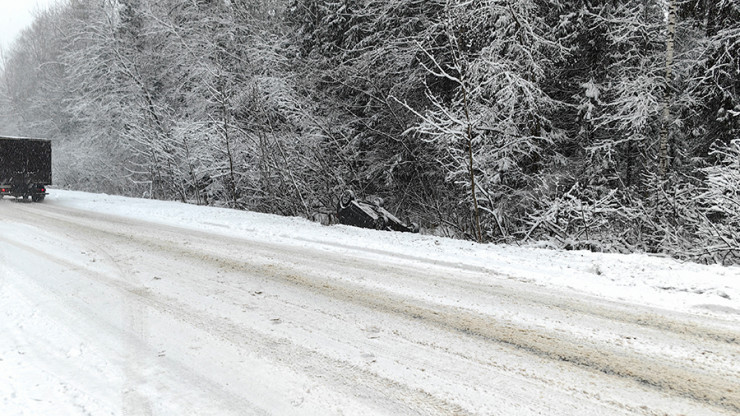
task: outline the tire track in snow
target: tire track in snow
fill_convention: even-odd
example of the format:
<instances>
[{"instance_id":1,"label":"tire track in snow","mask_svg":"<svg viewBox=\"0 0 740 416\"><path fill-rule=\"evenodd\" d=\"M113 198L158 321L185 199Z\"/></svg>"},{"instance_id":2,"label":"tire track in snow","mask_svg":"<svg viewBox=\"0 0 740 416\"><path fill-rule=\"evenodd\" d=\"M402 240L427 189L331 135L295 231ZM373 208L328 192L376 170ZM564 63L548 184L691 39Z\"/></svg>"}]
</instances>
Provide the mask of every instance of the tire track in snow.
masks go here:
<instances>
[{"instance_id":1,"label":"tire track in snow","mask_svg":"<svg viewBox=\"0 0 740 416\"><path fill-rule=\"evenodd\" d=\"M97 282L101 283L125 293L128 298L140 304L225 340L240 348L244 348L281 365L285 365L292 369L299 369L330 384L350 397L370 397L370 402L374 405L379 404L390 413L414 415L446 414L465 415L470 414L460 407L446 402L424 391L411 389L393 380L385 378L367 370L346 362L334 359L296 345L285 339L270 337L264 334L219 318L209 316L173 298L158 295L145 289L85 268L62 257L50 255L22 242L5 239L0 234L0 240L35 254ZM137 404L124 397L124 413L137 410Z\"/></svg>"},{"instance_id":2,"label":"tire track in snow","mask_svg":"<svg viewBox=\"0 0 740 416\"><path fill-rule=\"evenodd\" d=\"M445 268L455 273L455 279L438 274L424 276L425 280L432 279L436 282L466 290L484 292L493 296L509 298L530 303L539 303L555 309L603 318L612 321L616 321L683 335L689 335L700 339L732 344L740 344L740 333L707 326L706 321L702 324L686 321L691 318L688 314L675 313L687 319L679 320L660 315L659 311L652 308L641 306L638 311L631 305L627 305L605 299L601 299L585 294L581 294L581 300L560 294L555 290L527 284L527 292L512 290L512 286L495 287L478 281L466 280L462 275L469 273L474 276L494 274L502 279L509 280L508 285L522 285L522 278L480 267L462 265L376 249L365 250L366 251L395 261L408 262ZM361 247L337 243L299 238L301 241L358 252L364 251ZM400 264L384 266L389 272L400 277L411 276L415 270ZM353 257L358 262L364 262L362 258L347 254L342 259L347 262Z\"/></svg>"},{"instance_id":3,"label":"tire track in snow","mask_svg":"<svg viewBox=\"0 0 740 416\"><path fill-rule=\"evenodd\" d=\"M539 330L522 329L505 322L488 319L461 309L439 305L431 305L388 293L372 293L366 290L318 281L293 274L289 271L262 270L264 274L283 279L322 294L371 308L421 320L455 332L484 338L489 341L527 351L541 357L567 362L584 368L596 370L605 374L627 378L665 391L740 413L740 380L723 379L714 375L694 372L665 363L650 357L629 355L627 351L611 351L597 346L574 343L561 335Z\"/></svg>"},{"instance_id":4,"label":"tire track in snow","mask_svg":"<svg viewBox=\"0 0 740 416\"><path fill-rule=\"evenodd\" d=\"M76 316L84 316L98 328L102 327L109 333L121 332L122 336L115 342L115 346L107 345L105 347L120 349L121 359L123 366L122 371L126 377L131 377L124 382L121 394L121 415L145 416L152 414L151 403L146 397L140 395L136 389L136 379L141 382L146 378L130 367L130 357L126 356L127 350L144 353L150 356L156 355L139 335L130 328L122 328L97 315L91 315L87 305L81 305L79 300L72 300L62 287L55 287L51 282L30 280L26 285L33 285L35 291L42 291L68 306ZM206 392L212 397L220 399L232 414L263 416L270 414L243 398L225 390L214 382L197 374L179 362L160 357L158 359L169 361L167 368L172 369L180 382L186 382L199 387L199 391ZM83 266L62 257L56 257L27 244L7 238L0 234L0 242L20 248L32 254L78 274L86 274L89 279L95 282L126 293L136 294L143 291L133 285L123 290L121 285L107 283L118 282L103 275L88 270ZM85 324L85 334L93 331ZM129 298L128 306L133 305L134 298ZM139 310L147 306L139 302Z\"/></svg>"},{"instance_id":5,"label":"tire track in snow","mask_svg":"<svg viewBox=\"0 0 740 416\"><path fill-rule=\"evenodd\" d=\"M111 224L134 228L142 232L130 232L131 237L139 236L142 243L153 239L143 239L144 235L151 234L151 227L176 235L185 235L206 240L210 239L248 247L248 252L268 257L276 252L282 255L281 262L291 262L298 266L313 264L320 266L342 267L349 272L363 271L369 274L381 272L415 283L421 282L428 285L430 279L437 283L466 290L480 292L499 298L506 298L531 304L538 304L566 312L592 316L636 326L653 328L664 332L732 345L740 347L740 331L721 328L707 318L694 322L699 317L677 312L673 312L680 320L663 315L659 309L620 303L579 293L579 300L553 289L540 287L520 281L515 277L505 274L495 273L500 278L496 281L505 285L498 287L464 279L464 274L483 275L495 274L490 270L476 267L454 265L422 258L379 250L368 250L373 253L398 261L414 261L420 268L414 268L401 264L382 264L349 254L328 253L324 251L242 239L142 221L138 224L121 217L54 206L52 212L40 206L23 206L35 214L48 218L63 219L77 226L89 228L94 226L84 220L98 221L96 229L121 236L129 235L116 229ZM452 278L440 273L424 273L424 279L419 278L419 270L424 264L448 269ZM320 242L324 245L360 251L358 247L341 244ZM153 233L153 238L159 242L173 241ZM87 217L81 221L70 222L70 217L76 217L83 214ZM175 251L180 250L181 246L173 245ZM63 211L68 215L59 214L53 211ZM728 321L726 327L734 325ZM301 241L314 242L307 239Z\"/></svg>"},{"instance_id":6,"label":"tire track in snow","mask_svg":"<svg viewBox=\"0 0 740 416\"><path fill-rule=\"evenodd\" d=\"M201 251L177 245L159 235L148 236L140 232L129 233L108 229L105 224L94 225L68 221L72 225L98 230L104 233L136 240L149 247L165 252L185 254L221 266L226 266L289 283L316 293L374 309L427 322L447 330L482 338L489 341L509 346L551 359L570 363L577 366L636 381L669 393L691 398L702 403L740 412L740 396L738 380L724 378L686 368L680 368L659 358L632 354L626 350L610 350L597 345L583 345L568 339L561 334L554 334L545 330L531 330L514 326L504 321L498 321L460 308L428 303L395 294L316 276L298 275L294 269L267 265L252 264L215 253L205 254ZM635 314L630 318L636 326L650 325L680 334L723 342L736 347L737 333L712 329L705 331L679 321L653 324L654 318ZM276 245L264 245L233 239L235 243L257 251L294 255L304 260L313 261L305 252ZM225 239L202 233L163 227L205 239ZM344 260L356 267L373 267L362 260ZM608 317L618 314L604 307L599 313ZM592 313L592 307L587 304L581 304L586 313ZM524 300L537 302L542 300L532 300L524 296ZM125 224L130 227L139 228L132 224Z\"/></svg>"}]
</instances>

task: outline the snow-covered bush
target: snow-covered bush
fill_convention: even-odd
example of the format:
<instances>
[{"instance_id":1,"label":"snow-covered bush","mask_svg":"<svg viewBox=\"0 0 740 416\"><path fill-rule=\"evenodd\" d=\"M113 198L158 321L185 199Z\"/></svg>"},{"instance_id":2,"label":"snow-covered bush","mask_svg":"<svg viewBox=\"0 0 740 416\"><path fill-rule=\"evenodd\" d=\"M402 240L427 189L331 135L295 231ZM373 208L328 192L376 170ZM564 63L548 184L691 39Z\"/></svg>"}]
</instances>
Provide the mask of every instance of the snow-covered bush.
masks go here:
<instances>
[{"instance_id":1,"label":"snow-covered bush","mask_svg":"<svg viewBox=\"0 0 740 416\"><path fill-rule=\"evenodd\" d=\"M700 258L706 261L726 263L737 263L740 259L740 139L735 139L727 146L713 149L712 154L718 157L720 163L702 170L706 175L703 193L698 197L703 209L703 220L697 230L697 235L702 242Z\"/></svg>"},{"instance_id":2,"label":"snow-covered bush","mask_svg":"<svg viewBox=\"0 0 740 416\"><path fill-rule=\"evenodd\" d=\"M586 249L594 251L610 251L627 252L646 248L639 245L641 238L640 234L644 231L646 222L640 205L633 202L622 190L587 185L576 182L565 192L543 193L538 199L537 209L528 215L526 222L528 227L523 240L546 241L558 248L573 249Z\"/></svg>"},{"instance_id":3,"label":"snow-covered bush","mask_svg":"<svg viewBox=\"0 0 740 416\"><path fill-rule=\"evenodd\" d=\"M740 262L740 195L738 190L740 186L740 140L735 140L727 146L717 146L710 153L718 160L710 166L700 170L701 178L674 175L665 181L655 177L650 180L651 195L645 202L643 210L645 217L650 219L644 239L650 251L661 252L675 257L707 263L736 264Z\"/></svg>"}]
</instances>

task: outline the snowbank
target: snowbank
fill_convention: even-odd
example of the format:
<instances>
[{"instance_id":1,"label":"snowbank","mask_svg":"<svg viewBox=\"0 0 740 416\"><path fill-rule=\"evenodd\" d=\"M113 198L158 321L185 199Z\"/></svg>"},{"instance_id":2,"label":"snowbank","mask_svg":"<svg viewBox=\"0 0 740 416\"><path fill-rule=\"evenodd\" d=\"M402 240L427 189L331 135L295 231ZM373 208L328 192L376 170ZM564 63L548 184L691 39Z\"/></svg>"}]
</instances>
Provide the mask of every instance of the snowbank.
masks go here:
<instances>
[{"instance_id":1,"label":"snowbank","mask_svg":"<svg viewBox=\"0 0 740 416\"><path fill-rule=\"evenodd\" d=\"M48 204L98 212L174 226L260 241L316 247L331 251L376 256L386 261L402 257L406 262L410 258L429 259L439 263L488 272L492 279L506 278L529 282L545 287L567 287L590 295L690 313L709 315L719 314L726 318L740 321L740 266L702 265L642 254L610 254L581 251L558 251L536 248L474 243L426 235L374 231L339 225L325 226L303 219L164 201L157 201L54 189L46 200Z\"/></svg>"}]
</instances>

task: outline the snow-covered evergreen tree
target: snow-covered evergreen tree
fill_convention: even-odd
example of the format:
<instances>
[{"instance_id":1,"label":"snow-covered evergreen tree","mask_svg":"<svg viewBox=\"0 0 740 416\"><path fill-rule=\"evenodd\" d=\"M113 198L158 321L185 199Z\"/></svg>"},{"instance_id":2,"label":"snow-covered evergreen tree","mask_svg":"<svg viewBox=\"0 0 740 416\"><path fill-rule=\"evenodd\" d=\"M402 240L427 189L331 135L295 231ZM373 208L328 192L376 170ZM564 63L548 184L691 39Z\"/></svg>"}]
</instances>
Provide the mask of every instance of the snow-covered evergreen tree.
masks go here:
<instances>
[{"instance_id":1,"label":"snow-covered evergreen tree","mask_svg":"<svg viewBox=\"0 0 740 416\"><path fill-rule=\"evenodd\" d=\"M626 0L524 1L502 0L287 0L231 1L75 0L39 14L36 22L2 56L0 123L9 134L44 136L55 139L55 179L61 184L89 190L142 195L310 217L332 212L338 195L347 188L384 197L391 212L412 212L427 231L484 240L551 240L559 247L657 251L687 258L728 263L737 261L736 177L740 128L740 7L735 0Z\"/></svg>"},{"instance_id":2,"label":"snow-covered evergreen tree","mask_svg":"<svg viewBox=\"0 0 740 416\"><path fill-rule=\"evenodd\" d=\"M528 192L545 159L552 156L544 153L559 138L550 118L559 104L543 91L542 83L547 79L552 63L563 52L559 44L550 38L543 17L543 9L534 1L449 2L445 23L450 59L444 62L428 52L426 67L430 74L454 85L453 94L446 96L429 92L431 107L425 111L416 110L421 122L412 130L436 144L439 160L449 180L465 189L472 219L476 216L476 210L483 212L482 228L486 238L508 238L519 229L521 221L531 201Z\"/></svg>"}]
</instances>

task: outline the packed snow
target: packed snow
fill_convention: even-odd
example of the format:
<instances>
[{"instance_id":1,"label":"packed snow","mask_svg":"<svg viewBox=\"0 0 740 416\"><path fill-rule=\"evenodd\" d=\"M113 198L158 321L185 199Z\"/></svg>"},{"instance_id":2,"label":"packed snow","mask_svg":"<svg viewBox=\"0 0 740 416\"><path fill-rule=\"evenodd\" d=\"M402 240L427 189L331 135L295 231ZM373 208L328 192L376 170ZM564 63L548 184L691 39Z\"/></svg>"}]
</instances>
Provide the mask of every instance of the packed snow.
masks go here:
<instances>
[{"instance_id":1,"label":"packed snow","mask_svg":"<svg viewBox=\"0 0 740 416\"><path fill-rule=\"evenodd\" d=\"M641 254L624 255L479 244L430 235L382 232L339 225L326 226L306 220L225 209L54 189L43 204L0 202L0 415L360 414L677 414L731 414L736 408L737 390L713 396L715 378L732 384L740 365L737 336L740 325L740 267L708 266ZM700 364L694 383L707 383L706 395L681 384L683 361ZM599 313L570 322L569 299L599 308ZM655 358L643 374L626 363L635 357ZM642 329L642 313L664 315L662 323ZM660 328L675 326L687 318L689 331L661 335ZM635 308L635 323L606 321ZM668 374L654 382L649 373L660 368ZM253 251L228 251L242 242ZM337 264L330 270L317 254ZM208 246L220 237L224 240L219 247ZM589 356L576 350L593 348ZM367 265L377 264L377 275ZM624 365L612 360L624 356Z\"/></svg>"}]
</instances>

